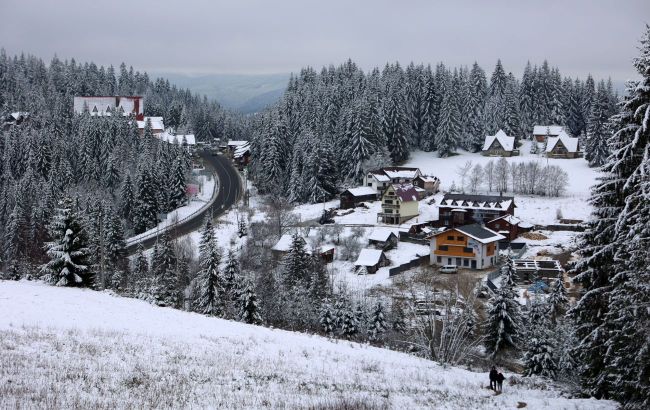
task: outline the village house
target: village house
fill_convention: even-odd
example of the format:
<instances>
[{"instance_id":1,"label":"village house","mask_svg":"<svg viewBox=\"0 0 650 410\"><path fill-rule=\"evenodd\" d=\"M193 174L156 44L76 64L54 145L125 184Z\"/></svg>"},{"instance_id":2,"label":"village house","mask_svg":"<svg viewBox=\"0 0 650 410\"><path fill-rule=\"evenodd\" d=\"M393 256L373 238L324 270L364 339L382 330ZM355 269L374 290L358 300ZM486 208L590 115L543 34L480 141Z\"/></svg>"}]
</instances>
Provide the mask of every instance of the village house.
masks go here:
<instances>
[{"instance_id":1,"label":"village house","mask_svg":"<svg viewBox=\"0 0 650 410\"><path fill-rule=\"evenodd\" d=\"M388 224L400 224L418 215L419 213L418 193L412 184L392 184L387 187L382 196L381 204L382 210L378 215L378 220Z\"/></svg>"},{"instance_id":2,"label":"village house","mask_svg":"<svg viewBox=\"0 0 650 410\"><path fill-rule=\"evenodd\" d=\"M394 184L412 183L414 179L422 174L419 168L403 167L386 167L376 170L370 171L364 176L363 185L374 189L379 193L383 192L389 185Z\"/></svg>"},{"instance_id":3,"label":"village house","mask_svg":"<svg viewBox=\"0 0 650 410\"><path fill-rule=\"evenodd\" d=\"M180 145L185 147L188 152L191 152L196 146L196 139L194 134L174 135L164 132L160 134L155 134L154 136L168 143Z\"/></svg>"},{"instance_id":4,"label":"village house","mask_svg":"<svg viewBox=\"0 0 650 410\"><path fill-rule=\"evenodd\" d=\"M247 143L237 146L232 155L232 159L234 163L238 166L239 170L241 170L249 164L250 158L250 142L245 142Z\"/></svg>"},{"instance_id":5,"label":"village house","mask_svg":"<svg viewBox=\"0 0 650 410\"><path fill-rule=\"evenodd\" d=\"M361 187L351 188L344 191L340 194L340 204L339 208L344 209L354 208L364 202L371 202L376 201L378 197L377 192L374 188L365 186Z\"/></svg>"},{"instance_id":6,"label":"village house","mask_svg":"<svg viewBox=\"0 0 650 410\"><path fill-rule=\"evenodd\" d=\"M13 112L5 116L0 116L2 123L2 130L9 130L13 126L19 126L26 121L29 120L29 112L23 112L19 111L17 112Z\"/></svg>"},{"instance_id":7,"label":"village house","mask_svg":"<svg viewBox=\"0 0 650 410\"><path fill-rule=\"evenodd\" d=\"M549 137L546 146L545 152L547 157L552 158L577 158L581 156L581 152L579 150L579 138L570 137L566 132L562 131L557 137Z\"/></svg>"},{"instance_id":8,"label":"village house","mask_svg":"<svg viewBox=\"0 0 650 410\"><path fill-rule=\"evenodd\" d=\"M75 96L73 102L74 112L77 114L82 114L86 108L92 116L100 116L111 115L111 111L121 108L124 116L134 115L138 121L144 121L144 105L142 96Z\"/></svg>"},{"instance_id":9,"label":"village house","mask_svg":"<svg viewBox=\"0 0 650 410\"><path fill-rule=\"evenodd\" d=\"M439 192L440 183L440 179L434 176L420 175L413 179L413 185L424 190L427 196L432 195Z\"/></svg>"},{"instance_id":10,"label":"village house","mask_svg":"<svg viewBox=\"0 0 650 410\"><path fill-rule=\"evenodd\" d=\"M368 238L369 244L374 246L375 248L384 250L385 251L392 249L396 247L398 242L398 237L393 230L385 228L375 228L370 234Z\"/></svg>"},{"instance_id":11,"label":"village house","mask_svg":"<svg viewBox=\"0 0 650 410\"><path fill-rule=\"evenodd\" d=\"M507 157L519 155L519 151L515 148L515 137L508 136L503 130L499 130L495 135L489 135L485 137L484 145L482 151L482 155L487 156L496 156Z\"/></svg>"},{"instance_id":12,"label":"village house","mask_svg":"<svg viewBox=\"0 0 650 410\"><path fill-rule=\"evenodd\" d=\"M533 128L533 139L538 142L542 143L546 141L547 136L553 137L557 137L560 133L564 131L564 127L559 125L535 125Z\"/></svg>"},{"instance_id":13,"label":"village house","mask_svg":"<svg viewBox=\"0 0 650 410\"><path fill-rule=\"evenodd\" d=\"M138 130L140 135L143 136L147 122L150 122L151 126L152 134L155 136L162 134L165 130L164 122L163 117L144 117L143 120L138 120L137 123Z\"/></svg>"},{"instance_id":14,"label":"village house","mask_svg":"<svg viewBox=\"0 0 650 410\"><path fill-rule=\"evenodd\" d=\"M450 265L474 269L485 269L493 266L498 262L497 248L498 242L505 237L478 224L460 226L442 231L430 237L430 263L437 266Z\"/></svg>"},{"instance_id":15,"label":"village house","mask_svg":"<svg viewBox=\"0 0 650 410\"><path fill-rule=\"evenodd\" d=\"M372 274L376 273L379 268L389 265L389 261L382 250L378 249L372 249L366 248L362 249L357 259L354 264L355 266L355 271L358 273L364 272L362 268L365 268L365 270L368 274Z\"/></svg>"},{"instance_id":16,"label":"village house","mask_svg":"<svg viewBox=\"0 0 650 410\"><path fill-rule=\"evenodd\" d=\"M293 240L293 235L289 234L283 234L281 237L271 249L273 256L277 259L281 259L290 251ZM318 247L318 253L322 261L326 263L331 263L334 259L335 246L327 244L325 244ZM299 238L305 247L307 253L312 255L312 251L304 238Z\"/></svg>"},{"instance_id":17,"label":"village house","mask_svg":"<svg viewBox=\"0 0 650 410\"><path fill-rule=\"evenodd\" d=\"M476 195L464 194L445 194L438 205L439 215L438 226L452 227L476 223L484 224L494 219L507 215L514 215L515 206L514 197L504 196Z\"/></svg>"},{"instance_id":18,"label":"village house","mask_svg":"<svg viewBox=\"0 0 650 410\"><path fill-rule=\"evenodd\" d=\"M494 219L485 223L486 227L506 237L509 242L515 239L524 232L529 232L533 227L533 225L522 221L517 217L508 214Z\"/></svg>"}]
</instances>

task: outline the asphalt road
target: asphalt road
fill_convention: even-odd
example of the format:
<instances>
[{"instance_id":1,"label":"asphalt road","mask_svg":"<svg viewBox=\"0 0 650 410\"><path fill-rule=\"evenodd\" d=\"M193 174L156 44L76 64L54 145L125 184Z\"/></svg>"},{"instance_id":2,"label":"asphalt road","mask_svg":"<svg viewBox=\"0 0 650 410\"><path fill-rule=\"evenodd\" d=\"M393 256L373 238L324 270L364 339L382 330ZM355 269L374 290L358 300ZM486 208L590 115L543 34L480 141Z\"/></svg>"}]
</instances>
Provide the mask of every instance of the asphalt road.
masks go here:
<instances>
[{"instance_id":1,"label":"asphalt road","mask_svg":"<svg viewBox=\"0 0 650 410\"><path fill-rule=\"evenodd\" d=\"M210 171L218 177L219 185L217 197L213 205L193 215L193 217L187 221L172 228L170 232L172 239L183 236L201 228L205 220L205 216L211 213L213 217L217 217L224 213L238 200L243 188L238 172L234 167L228 157L223 155L213 155L207 151L202 151L198 154L203 160L206 170ZM158 239L156 235L141 242L128 246L127 251L129 255L136 253L140 244L146 249L152 247Z\"/></svg>"}]
</instances>

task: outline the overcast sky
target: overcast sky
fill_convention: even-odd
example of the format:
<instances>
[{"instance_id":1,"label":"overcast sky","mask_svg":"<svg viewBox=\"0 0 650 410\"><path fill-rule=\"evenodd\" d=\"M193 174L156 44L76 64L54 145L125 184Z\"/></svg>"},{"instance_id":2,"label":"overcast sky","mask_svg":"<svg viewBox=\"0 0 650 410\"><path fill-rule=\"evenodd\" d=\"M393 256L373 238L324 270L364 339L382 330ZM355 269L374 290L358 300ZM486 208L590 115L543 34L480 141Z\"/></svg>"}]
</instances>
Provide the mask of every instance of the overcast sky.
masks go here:
<instances>
[{"instance_id":1,"label":"overcast sky","mask_svg":"<svg viewBox=\"0 0 650 410\"><path fill-rule=\"evenodd\" d=\"M634 76L631 60L637 53L638 42L646 22L650 21L650 0L618 0L470 1L346 0L292 1L250 0L227 1L205 0L78 0L0 0L0 45L10 54L25 52L50 60L53 55L106 65L124 62L141 70L187 73L234 73L247 74L291 72L309 64L318 68L331 63L338 64L350 57L366 70L389 61L435 63L441 61L451 65L471 64L475 59L490 73L497 58L501 58L507 71L520 74L527 60L540 63L546 58L566 75L584 75L589 72L598 77L611 75L617 82Z\"/></svg>"}]
</instances>

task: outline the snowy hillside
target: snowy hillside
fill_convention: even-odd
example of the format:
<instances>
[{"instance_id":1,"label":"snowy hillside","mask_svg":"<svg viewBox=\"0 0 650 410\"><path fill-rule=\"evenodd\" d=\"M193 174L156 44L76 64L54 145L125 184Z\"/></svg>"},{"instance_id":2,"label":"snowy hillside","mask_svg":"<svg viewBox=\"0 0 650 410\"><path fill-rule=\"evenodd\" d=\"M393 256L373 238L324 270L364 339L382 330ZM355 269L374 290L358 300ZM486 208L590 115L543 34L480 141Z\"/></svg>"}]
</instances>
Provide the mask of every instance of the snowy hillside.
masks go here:
<instances>
[{"instance_id":1,"label":"snowy hillside","mask_svg":"<svg viewBox=\"0 0 650 410\"><path fill-rule=\"evenodd\" d=\"M502 395L494 397L486 387L486 375L453 368L444 369L434 363L406 355L348 342L332 342L324 338L246 325L150 305L144 302L87 290L60 288L25 281L19 282L0 282L0 408L33 407L63 408L166 407L205 407L248 408L271 407L360 408L516 408L519 402L527 403L527 408L569 409L607 409L617 407L612 402L565 399L555 390L535 390L527 386L531 381L519 378L515 386L509 374Z\"/></svg>"}]
</instances>

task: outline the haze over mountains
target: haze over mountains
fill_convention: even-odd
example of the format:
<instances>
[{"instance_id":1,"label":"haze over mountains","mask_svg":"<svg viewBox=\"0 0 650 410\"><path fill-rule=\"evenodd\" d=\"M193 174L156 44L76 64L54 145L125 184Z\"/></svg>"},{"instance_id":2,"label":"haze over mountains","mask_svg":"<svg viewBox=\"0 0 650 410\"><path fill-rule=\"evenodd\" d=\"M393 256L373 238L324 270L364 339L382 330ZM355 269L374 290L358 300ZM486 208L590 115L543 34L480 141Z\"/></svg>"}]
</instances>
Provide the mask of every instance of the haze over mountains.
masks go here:
<instances>
[{"instance_id":1,"label":"haze over mountains","mask_svg":"<svg viewBox=\"0 0 650 410\"><path fill-rule=\"evenodd\" d=\"M161 72L157 72L153 75L167 78L171 83L183 88L187 88L194 92L206 95L210 99L216 100L225 108L241 112L246 114L260 111L277 101L286 87L290 76L290 73L274 74L247 75L233 74L219 74L193 75Z\"/></svg>"}]
</instances>

